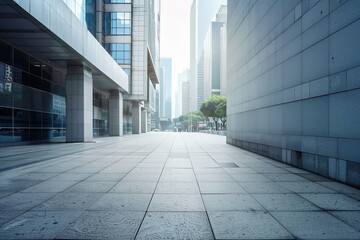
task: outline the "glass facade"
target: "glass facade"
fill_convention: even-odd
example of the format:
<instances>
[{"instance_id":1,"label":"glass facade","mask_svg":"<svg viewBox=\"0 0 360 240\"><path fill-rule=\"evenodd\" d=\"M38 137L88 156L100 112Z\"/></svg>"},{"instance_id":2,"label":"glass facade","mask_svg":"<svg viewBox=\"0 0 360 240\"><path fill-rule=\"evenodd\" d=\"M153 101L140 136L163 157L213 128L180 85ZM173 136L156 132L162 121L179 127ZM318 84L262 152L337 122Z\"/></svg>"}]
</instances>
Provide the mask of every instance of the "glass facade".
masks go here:
<instances>
[{"instance_id":1,"label":"glass facade","mask_svg":"<svg viewBox=\"0 0 360 240\"><path fill-rule=\"evenodd\" d=\"M89 31L90 32L91 32L93 36L96 36L96 3L98 3L94 0L86 0L86 24Z\"/></svg>"},{"instance_id":2,"label":"glass facade","mask_svg":"<svg viewBox=\"0 0 360 240\"><path fill-rule=\"evenodd\" d=\"M105 3L130 3L133 1L131 0L105 0Z\"/></svg>"},{"instance_id":3,"label":"glass facade","mask_svg":"<svg viewBox=\"0 0 360 240\"><path fill-rule=\"evenodd\" d=\"M33 141L51 141L60 139L64 139L65 134L66 120L65 115L66 111L65 102L65 74L59 71L0 41L0 79L0 143L5 143Z\"/></svg>"},{"instance_id":4,"label":"glass facade","mask_svg":"<svg viewBox=\"0 0 360 240\"><path fill-rule=\"evenodd\" d=\"M129 43L105 43L104 46L105 48L113 58L118 64L131 64L131 44Z\"/></svg>"},{"instance_id":5,"label":"glass facade","mask_svg":"<svg viewBox=\"0 0 360 240\"><path fill-rule=\"evenodd\" d=\"M85 0L63 0L63 1L76 16L79 20L81 20L85 25L86 23L86 15ZM90 1L88 0L86 0L86 3Z\"/></svg>"},{"instance_id":6,"label":"glass facade","mask_svg":"<svg viewBox=\"0 0 360 240\"><path fill-rule=\"evenodd\" d=\"M109 94L105 92L95 89L94 88L93 99L93 133L94 137L101 136L107 136L109 133L109 110L108 112L109 104Z\"/></svg>"},{"instance_id":7,"label":"glass facade","mask_svg":"<svg viewBox=\"0 0 360 240\"><path fill-rule=\"evenodd\" d=\"M131 12L105 12L103 16L104 16L103 27L103 31L105 35L130 35L131 33Z\"/></svg>"}]
</instances>

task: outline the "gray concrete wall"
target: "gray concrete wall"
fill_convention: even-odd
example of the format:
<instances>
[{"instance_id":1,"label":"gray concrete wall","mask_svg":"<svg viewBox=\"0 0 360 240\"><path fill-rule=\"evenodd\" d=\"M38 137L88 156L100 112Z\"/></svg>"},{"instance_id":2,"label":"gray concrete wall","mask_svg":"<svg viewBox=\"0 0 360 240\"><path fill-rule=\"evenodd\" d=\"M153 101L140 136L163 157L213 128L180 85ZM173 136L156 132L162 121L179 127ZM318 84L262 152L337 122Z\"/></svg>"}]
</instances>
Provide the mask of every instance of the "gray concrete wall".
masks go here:
<instances>
[{"instance_id":1,"label":"gray concrete wall","mask_svg":"<svg viewBox=\"0 0 360 240\"><path fill-rule=\"evenodd\" d=\"M228 22L227 26L228 48L228 123L227 143L232 144L264 155L323 175L356 186L360 187L360 1L355 0L343 1L322 0L318 1L302 0L286 0L248 1L228 0Z\"/></svg>"}]
</instances>

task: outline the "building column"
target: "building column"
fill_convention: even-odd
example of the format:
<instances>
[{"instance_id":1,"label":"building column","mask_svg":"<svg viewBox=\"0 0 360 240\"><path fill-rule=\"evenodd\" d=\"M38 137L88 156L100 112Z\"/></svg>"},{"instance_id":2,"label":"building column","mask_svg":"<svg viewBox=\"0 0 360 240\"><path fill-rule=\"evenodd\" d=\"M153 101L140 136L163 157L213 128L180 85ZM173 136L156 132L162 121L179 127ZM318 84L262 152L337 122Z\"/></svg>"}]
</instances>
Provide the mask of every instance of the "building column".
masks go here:
<instances>
[{"instance_id":1,"label":"building column","mask_svg":"<svg viewBox=\"0 0 360 240\"><path fill-rule=\"evenodd\" d=\"M142 110L141 113L141 131L142 133L146 133L147 132L148 124L148 114L147 110Z\"/></svg>"},{"instance_id":2,"label":"building column","mask_svg":"<svg viewBox=\"0 0 360 240\"><path fill-rule=\"evenodd\" d=\"M123 98L122 93L116 90L117 91L112 91L110 92L109 103L109 135L112 136L122 136L123 134Z\"/></svg>"},{"instance_id":3,"label":"building column","mask_svg":"<svg viewBox=\"0 0 360 240\"><path fill-rule=\"evenodd\" d=\"M140 134L141 132L141 107L139 102L133 102L132 105L132 133L135 134Z\"/></svg>"},{"instance_id":4,"label":"building column","mask_svg":"<svg viewBox=\"0 0 360 240\"><path fill-rule=\"evenodd\" d=\"M67 66L66 85L66 142L87 142L93 140L93 81L92 74L90 70L83 66Z\"/></svg>"}]
</instances>

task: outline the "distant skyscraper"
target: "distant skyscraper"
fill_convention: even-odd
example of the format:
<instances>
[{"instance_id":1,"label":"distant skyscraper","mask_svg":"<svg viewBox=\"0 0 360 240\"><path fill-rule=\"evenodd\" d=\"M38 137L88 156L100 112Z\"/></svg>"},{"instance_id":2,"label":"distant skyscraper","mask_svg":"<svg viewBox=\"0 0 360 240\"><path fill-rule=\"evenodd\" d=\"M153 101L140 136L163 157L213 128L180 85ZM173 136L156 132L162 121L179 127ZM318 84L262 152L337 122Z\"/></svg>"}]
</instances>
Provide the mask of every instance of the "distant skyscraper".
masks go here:
<instances>
[{"instance_id":1,"label":"distant skyscraper","mask_svg":"<svg viewBox=\"0 0 360 240\"><path fill-rule=\"evenodd\" d=\"M204 80L205 82L204 75L204 52L202 52L201 56L197 64L197 109L200 109L202 103L205 99L204 94Z\"/></svg>"},{"instance_id":2,"label":"distant skyscraper","mask_svg":"<svg viewBox=\"0 0 360 240\"><path fill-rule=\"evenodd\" d=\"M189 73L190 75L189 69L186 69L178 75L178 89L176 94L175 107L175 117L181 116L182 115L187 113L183 113L182 108L183 110L182 104L183 88L182 90L183 83L188 81L189 79Z\"/></svg>"},{"instance_id":3,"label":"distant skyscraper","mask_svg":"<svg viewBox=\"0 0 360 240\"><path fill-rule=\"evenodd\" d=\"M190 112L190 83L188 80L187 82L183 82L182 87L182 114L184 115Z\"/></svg>"},{"instance_id":4,"label":"distant skyscraper","mask_svg":"<svg viewBox=\"0 0 360 240\"><path fill-rule=\"evenodd\" d=\"M227 37L226 22L221 29L220 32L220 95L225 96L226 96L227 88Z\"/></svg>"},{"instance_id":5,"label":"distant skyscraper","mask_svg":"<svg viewBox=\"0 0 360 240\"><path fill-rule=\"evenodd\" d=\"M210 23L204 42L204 98L207 99L214 95L220 95L220 58L221 40L220 42L221 30L226 22L227 12L227 6L222 5L216 15L216 18Z\"/></svg>"},{"instance_id":6,"label":"distant skyscraper","mask_svg":"<svg viewBox=\"0 0 360 240\"><path fill-rule=\"evenodd\" d=\"M203 45L205 37L209 24L216 14L221 4L225 4L227 0L193 0L190 15L190 81L190 110L193 111L198 110L198 63L201 57L203 49Z\"/></svg>"},{"instance_id":7,"label":"distant skyscraper","mask_svg":"<svg viewBox=\"0 0 360 240\"><path fill-rule=\"evenodd\" d=\"M164 92L161 94L163 98L159 100L164 104L164 108L161 116L159 117L166 117L170 119L172 118L172 67L172 59L170 58L161 58L160 61L160 65L163 69L163 82L160 84L164 84L163 87L159 88Z\"/></svg>"}]
</instances>

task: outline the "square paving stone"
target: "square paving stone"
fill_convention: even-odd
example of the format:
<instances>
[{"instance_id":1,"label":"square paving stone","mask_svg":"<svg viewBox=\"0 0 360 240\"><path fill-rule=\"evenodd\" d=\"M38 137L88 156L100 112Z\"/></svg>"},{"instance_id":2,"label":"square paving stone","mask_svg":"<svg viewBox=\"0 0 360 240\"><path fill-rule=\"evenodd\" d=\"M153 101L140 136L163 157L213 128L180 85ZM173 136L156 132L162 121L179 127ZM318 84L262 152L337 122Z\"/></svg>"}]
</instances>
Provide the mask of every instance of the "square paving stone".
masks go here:
<instances>
[{"instance_id":1,"label":"square paving stone","mask_svg":"<svg viewBox=\"0 0 360 240\"><path fill-rule=\"evenodd\" d=\"M223 174L227 172L224 169L220 168L194 168L194 172L197 174Z\"/></svg>"},{"instance_id":2,"label":"square paving stone","mask_svg":"<svg viewBox=\"0 0 360 240\"><path fill-rule=\"evenodd\" d=\"M254 169L245 167L240 167L242 168L225 168L224 171L225 171L231 175L232 176L236 175L237 174L257 174L257 173Z\"/></svg>"},{"instance_id":3,"label":"square paving stone","mask_svg":"<svg viewBox=\"0 0 360 240\"><path fill-rule=\"evenodd\" d=\"M196 182L159 182L156 188L156 193L183 193L185 194L198 193L200 192L198 186Z\"/></svg>"},{"instance_id":4,"label":"square paving stone","mask_svg":"<svg viewBox=\"0 0 360 240\"><path fill-rule=\"evenodd\" d=\"M234 182L199 182L199 184L200 190L202 194L217 193L219 194L224 193L246 193L245 191L238 183Z\"/></svg>"},{"instance_id":5,"label":"square paving stone","mask_svg":"<svg viewBox=\"0 0 360 240\"><path fill-rule=\"evenodd\" d=\"M114 174L108 173L109 174L103 173L105 174L95 174L86 179L86 181L91 181L98 182L96 181L105 182L117 182L119 181L126 176L126 174L112 173Z\"/></svg>"},{"instance_id":6,"label":"square paving stone","mask_svg":"<svg viewBox=\"0 0 360 240\"><path fill-rule=\"evenodd\" d=\"M287 174L264 174L264 176L265 176L273 181L278 182L307 182L311 181L307 179L297 175L295 174L289 173Z\"/></svg>"},{"instance_id":7,"label":"square paving stone","mask_svg":"<svg viewBox=\"0 0 360 240\"><path fill-rule=\"evenodd\" d=\"M106 168L105 168L98 173L105 174L126 174L130 172L134 167L132 164L113 164Z\"/></svg>"},{"instance_id":8,"label":"square paving stone","mask_svg":"<svg viewBox=\"0 0 360 240\"><path fill-rule=\"evenodd\" d=\"M360 210L360 201L358 201L342 194L300 194L301 196L325 210Z\"/></svg>"},{"instance_id":9,"label":"square paving stone","mask_svg":"<svg viewBox=\"0 0 360 240\"><path fill-rule=\"evenodd\" d=\"M318 182L331 182L335 181L328 178L315 174L307 172L308 173L298 173L299 176L306 178L311 181Z\"/></svg>"},{"instance_id":10,"label":"square paving stone","mask_svg":"<svg viewBox=\"0 0 360 240\"><path fill-rule=\"evenodd\" d=\"M199 239L203 240L210 239L214 239L207 216L205 212L148 212L141 226L138 234L136 238L137 240L146 239Z\"/></svg>"},{"instance_id":11,"label":"square paving stone","mask_svg":"<svg viewBox=\"0 0 360 240\"><path fill-rule=\"evenodd\" d=\"M63 239L134 239L137 231L140 225L145 213L143 212L110 211L87 211L56 238Z\"/></svg>"},{"instance_id":12,"label":"square paving stone","mask_svg":"<svg viewBox=\"0 0 360 240\"><path fill-rule=\"evenodd\" d=\"M218 165L223 168L238 168L239 166L232 162L228 163L230 162L219 163L218 161Z\"/></svg>"},{"instance_id":13,"label":"square paving stone","mask_svg":"<svg viewBox=\"0 0 360 240\"><path fill-rule=\"evenodd\" d=\"M60 174L54 177L49 179L51 181L74 181L78 182L83 180L87 178L93 174L85 173L87 174L81 173L62 173L64 174Z\"/></svg>"},{"instance_id":14,"label":"square paving stone","mask_svg":"<svg viewBox=\"0 0 360 240\"><path fill-rule=\"evenodd\" d=\"M5 224L1 226L0 231L0 238L3 239L53 239L67 227L72 222L80 216L82 212L78 211L30 211L21 215Z\"/></svg>"},{"instance_id":15,"label":"square paving stone","mask_svg":"<svg viewBox=\"0 0 360 240\"><path fill-rule=\"evenodd\" d=\"M291 193L291 191L278 185L277 183L273 182L241 182L240 185L241 186L249 193Z\"/></svg>"},{"instance_id":16,"label":"square paving stone","mask_svg":"<svg viewBox=\"0 0 360 240\"><path fill-rule=\"evenodd\" d=\"M118 183L110 190L110 192L123 193L154 193L156 186L157 182L130 182L122 181Z\"/></svg>"},{"instance_id":17,"label":"square paving stone","mask_svg":"<svg viewBox=\"0 0 360 240\"><path fill-rule=\"evenodd\" d=\"M295 194L290 193L292 194L252 194L252 198L253 196L266 210L271 211L303 211L320 210L317 206L301 197Z\"/></svg>"},{"instance_id":18,"label":"square paving stone","mask_svg":"<svg viewBox=\"0 0 360 240\"><path fill-rule=\"evenodd\" d=\"M200 194L154 194L148 211L205 211L205 210Z\"/></svg>"},{"instance_id":19,"label":"square paving stone","mask_svg":"<svg viewBox=\"0 0 360 240\"><path fill-rule=\"evenodd\" d=\"M334 193L336 192L329 188L328 188L314 182L277 182L279 185L292 191L296 193Z\"/></svg>"},{"instance_id":20,"label":"square paving stone","mask_svg":"<svg viewBox=\"0 0 360 240\"><path fill-rule=\"evenodd\" d=\"M259 167L261 168L253 168L256 172L266 174L285 174L289 173L289 172L282 168L276 167L267 167L263 168Z\"/></svg>"},{"instance_id":21,"label":"square paving stone","mask_svg":"<svg viewBox=\"0 0 360 240\"><path fill-rule=\"evenodd\" d=\"M76 184L79 182L69 181L53 181L47 180L24 190L21 192L44 193L52 193L61 192Z\"/></svg>"},{"instance_id":22,"label":"square paving stone","mask_svg":"<svg viewBox=\"0 0 360 240\"><path fill-rule=\"evenodd\" d=\"M140 163L135 167L142 168L157 168L162 169L165 163L152 163L146 162L142 162Z\"/></svg>"},{"instance_id":23,"label":"square paving stone","mask_svg":"<svg viewBox=\"0 0 360 240\"><path fill-rule=\"evenodd\" d=\"M210 212L208 213L211 225L215 235L216 239L293 239L290 233L275 220L269 213L262 211L224 211L226 212L221 211L219 212Z\"/></svg>"},{"instance_id":24,"label":"square paving stone","mask_svg":"<svg viewBox=\"0 0 360 240\"><path fill-rule=\"evenodd\" d=\"M360 233L356 230L339 220L325 212L272 212L271 214L292 234L297 238L302 239L360 239Z\"/></svg>"},{"instance_id":25,"label":"square paving stone","mask_svg":"<svg viewBox=\"0 0 360 240\"><path fill-rule=\"evenodd\" d=\"M272 181L268 178L267 178L262 174L247 174L240 173L236 174L231 174L231 176L236 180L234 181L241 182L268 182Z\"/></svg>"},{"instance_id":26,"label":"square paving stone","mask_svg":"<svg viewBox=\"0 0 360 240\"><path fill-rule=\"evenodd\" d=\"M171 162L167 161L166 165L165 163L165 168L173 168L188 169L192 168L192 166L190 162L191 161L185 162Z\"/></svg>"},{"instance_id":27,"label":"square paving stone","mask_svg":"<svg viewBox=\"0 0 360 240\"><path fill-rule=\"evenodd\" d=\"M50 198L51 197L55 195L55 193L16 193L11 195L4 198L0 199L0 210L29 210Z\"/></svg>"},{"instance_id":28,"label":"square paving stone","mask_svg":"<svg viewBox=\"0 0 360 240\"><path fill-rule=\"evenodd\" d=\"M112 193L106 193L103 197L96 202L90 209L91 210L106 210L133 211L146 211L150 202L152 194L134 194Z\"/></svg>"},{"instance_id":29,"label":"square paving stone","mask_svg":"<svg viewBox=\"0 0 360 240\"><path fill-rule=\"evenodd\" d=\"M360 231L360 211L330 211L329 213L334 216L340 219L346 223L359 231Z\"/></svg>"},{"instance_id":30,"label":"square paving stone","mask_svg":"<svg viewBox=\"0 0 360 240\"><path fill-rule=\"evenodd\" d=\"M145 168L137 167L133 169L130 173L156 173L161 174L162 170L162 168Z\"/></svg>"},{"instance_id":31,"label":"square paving stone","mask_svg":"<svg viewBox=\"0 0 360 240\"><path fill-rule=\"evenodd\" d=\"M196 179L197 177L198 182L235 182L235 181L232 177L225 173L223 174L196 174Z\"/></svg>"},{"instance_id":32,"label":"square paving stone","mask_svg":"<svg viewBox=\"0 0 360 240\"><path fill-rule=\"evenodd\" d=\"M194 173L177 173L165 172L161 175L160 180L160 182L196 182L196 179Z\"/></svg>"},{"instance_id":33,"label":"square paving stone","mask_svg":"<svg viewBox=\"0 0 360 240\"><path fill-rule=\"evenodd\" d=\"M14 193L12 192L0 192L0 199L1 199Z\"/></svg>"},{"instance_id":34,"label":"square paving stone","mask_svg":"<svg viewBox=\"0 0 360 240\"><path fill-rule=\"evenodd\" d=\"M40 183L40 181L28 181L30 180L22 181L4 180L5 181L0 181L0 192L17 192L25 189Z\"/></svg>"},{"instance_id":35,"label":"square paving stone","mask_svg":"<svg viewBox=\"0 0 360 240\"><path fill-rule=\"evenodd\" d=\"M21 180L38 181L43 181L53 177L59 174L60 173L27 173L13 178L13 180Z\"/></svg>"},{"instance_id":36,"label":"square paving stone","mask_svg":"<svg viewBox=\"0 0 360 240\"><path fill-rule=\"evenodd\" d=\"M144 182L148 181L152 182L156 182L159 180L160 174L155 173L129 173L128 175L124 177L121 181L124 182Z\"/></svg>"},{"instance_id":37,"label":"square paving stone","mask_svg":"<svg viewBox=\"0 0 360 240\"><path fill-rule=\"evenodd\" d=\"M246 194L205 194L203 195L202 195L207 212L208 211L215 211L248 210L264 210L262 206L253 198L250 195Z\"/></svg>"},{"instance_id":38,"label":"square paving stone","mask_svg":"<svg viewBox=\"0 0 360 240\"><path fill-rule=\"evenodd\" d=\"M332 189L339 192L344 193L351 193L360 194L360 190L337 182L317 182L320 184L324 186Z\"/></svg>"},{"instance_id":39,"label":"square paving stone","mask_svg":"<svg viewBox=\"0 0 360 240\"><path fill-rule=\"evenodd\" d=\"M66 192L81 193L105 193L109 191L116 183L114 182L97 182L89 181L85 180L85 181L79 183L73 186L66 190Z\"/></svg>"},{"instance_id":40,"label":"square paving stone","mask_svg":"<svg viewBox=\"0 0 360 240\"><path fill-rule=\"evenodd\" d=\"M15 210L11 211L1 210L0 219L0 226L16 217L25 212L26 211L17 211Z\"/></svg>"},{"instance_id":41,"label":"square paving stone","mask_svg":"<svg viewBox=\"0 0 360 240\"><path fill-rule=\"evenodd\" d=\"M52 198L42 203L33 210L72 210L78 211L85 210L87 210L91 206L105 194L102 193L62 193L58 194Z\"/></svg>"}]
</instances>

